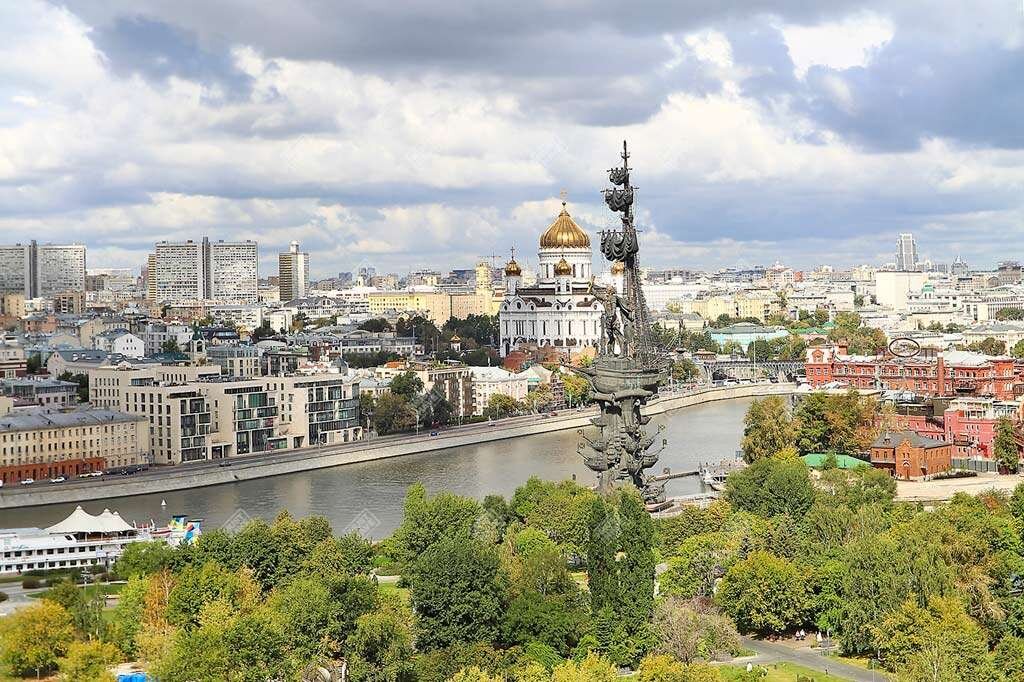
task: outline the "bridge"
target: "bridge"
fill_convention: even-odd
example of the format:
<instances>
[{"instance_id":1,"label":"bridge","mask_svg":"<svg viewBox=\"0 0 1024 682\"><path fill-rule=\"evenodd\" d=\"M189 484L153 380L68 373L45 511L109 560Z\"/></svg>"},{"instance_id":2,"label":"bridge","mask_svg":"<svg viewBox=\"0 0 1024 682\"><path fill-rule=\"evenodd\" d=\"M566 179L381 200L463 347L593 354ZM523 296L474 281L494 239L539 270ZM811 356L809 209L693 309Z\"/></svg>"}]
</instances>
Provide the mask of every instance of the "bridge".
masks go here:
<instances>
[{"instance_id":1,"label":"bridge","mask_svg":"<svg viewBox=\"0 0 1024 682\"><path fill-rule=\"evenodd\" d=\"M756 362L743 358L700 362L696 363L704 377L711 381L715 380L775 378L786 381L794 381L796 376L804 374L804 361L789 361L771 360L763 362Z\"/></svg>"}]
</instances>

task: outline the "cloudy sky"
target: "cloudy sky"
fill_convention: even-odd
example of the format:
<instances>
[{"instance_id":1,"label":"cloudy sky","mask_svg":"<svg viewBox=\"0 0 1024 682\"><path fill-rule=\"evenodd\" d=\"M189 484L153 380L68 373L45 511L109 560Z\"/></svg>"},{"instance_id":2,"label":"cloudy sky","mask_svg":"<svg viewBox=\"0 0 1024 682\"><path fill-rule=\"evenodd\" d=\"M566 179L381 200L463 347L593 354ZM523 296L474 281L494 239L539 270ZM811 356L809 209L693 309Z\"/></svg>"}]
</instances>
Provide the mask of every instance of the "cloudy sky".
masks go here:
<instances>
[{"instance_id":1,"label":"cloudy sky","mask_svg":"<svg viewBox=\"0 0 1024 682\"><path fill-rule=\"evenodd\" d=\"M435 0L372 1L96 0L0 0L0 241L81 241L89 246L89 267L139 267L155 240L196 238L257 239L263 253L263 273L276 273L276 253L297 238L311 254L316 277L367 265L398 272L417 267L468 267L481 256L516 252L535 256L537 237L557 213L560 190L567 190L572 215L591 232L612 224L598 193L625 137L633 150L645 265L712 268L782 261L797 267L891 261L898 231L914 231L922 254L946 262L959 252L974 266L1024 256L1024 19L1021 0L913 0L810 3L800 0L682 0L672 3L525 0L515 3Z\"/></svg>"}]
</instances>

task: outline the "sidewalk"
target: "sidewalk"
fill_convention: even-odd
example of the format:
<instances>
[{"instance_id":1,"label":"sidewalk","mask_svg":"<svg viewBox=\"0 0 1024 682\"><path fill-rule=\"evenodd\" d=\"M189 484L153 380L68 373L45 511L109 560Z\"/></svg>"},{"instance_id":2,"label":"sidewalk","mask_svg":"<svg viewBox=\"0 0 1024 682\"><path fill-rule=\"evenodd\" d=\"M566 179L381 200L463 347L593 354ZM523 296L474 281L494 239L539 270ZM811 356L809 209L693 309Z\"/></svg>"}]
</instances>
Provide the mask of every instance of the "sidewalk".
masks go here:
<instances>
[{"instance_id":1,"label":"sidewalk","mask_svg":"<svg viewBox=\"0 0 1024 682\"><path fill-rule=\"evenodd\" d=\"M802 665L809 668L857 682L882 682L888 679L884 672L868 670L847 664L830 657L826 657L809 647L794 647L783 644L754 639L745 636L740 638L744 646L756 652L757 656L752 662L764 664L779 661L786 661Z\"/></svg>"}]
</instances>

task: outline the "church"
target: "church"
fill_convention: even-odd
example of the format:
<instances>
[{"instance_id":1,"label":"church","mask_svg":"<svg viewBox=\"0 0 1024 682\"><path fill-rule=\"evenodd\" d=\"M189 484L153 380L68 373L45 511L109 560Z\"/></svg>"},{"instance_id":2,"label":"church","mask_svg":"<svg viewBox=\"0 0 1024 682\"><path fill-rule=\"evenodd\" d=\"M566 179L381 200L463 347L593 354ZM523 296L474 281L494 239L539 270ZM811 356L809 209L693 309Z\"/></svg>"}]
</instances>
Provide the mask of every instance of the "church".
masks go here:
<instances>
[{"instance_id":1,"label":"church","mask_svg":"<svg viewBox=\"0 0 1024 682\"><path fill-rule=\"evenodd\" d=\"M563 201L561 213L539 239L539 270L536 284L522 287L522 269L513 257L505 268L505 293L499 312L500 352L503 357L519 347L553 347L560 350L567 358L598 347L601 340L602 303L592 291L592 254L590 236L571 219ZM612 268L613 279L621 278L622 263L615 263Z\"/></svg>"}]
</instances>

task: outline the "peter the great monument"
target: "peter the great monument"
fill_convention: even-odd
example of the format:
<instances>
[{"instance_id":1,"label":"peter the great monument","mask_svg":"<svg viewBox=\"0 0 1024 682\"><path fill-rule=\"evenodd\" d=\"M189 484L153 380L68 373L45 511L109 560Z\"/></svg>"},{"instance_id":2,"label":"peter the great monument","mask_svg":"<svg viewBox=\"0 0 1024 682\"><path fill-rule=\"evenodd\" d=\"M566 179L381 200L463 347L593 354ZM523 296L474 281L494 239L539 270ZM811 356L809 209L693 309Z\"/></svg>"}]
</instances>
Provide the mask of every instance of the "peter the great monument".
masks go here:
<instances>
[{"instance_id":1,"label":"peter the great monument","mask_svg":"<svg viewBox=\"0 0 1024 682\"><path fill-rule=\"evenodd\" d=\"M642 408L668 377L670 362L656 347L652 336L650 316L640 284L638 255L639 247L634 220L634 188L631 184L628 148L623 142L622 166L609 169L609 179L614 187L603 191L607 207L620 216L621 229L602 231L601 236L601 252L607 260L624 264L623 290L617 293L611 288L592 287L594 294L603 302L602 335L598 353L591 366L574 368L591 383L593 399L598 403L601 414L592 421L600 430L600 436L593 440L585 438L578 448L589 468L599 474L599 490L606 493L618 482L630 482L639 489L648 505L665 501L664 487L644 471L656 465L665 440L653 451L657 433L649 434L647 426L651 418L643 415Z\"/></svg>"}]
</instances>

